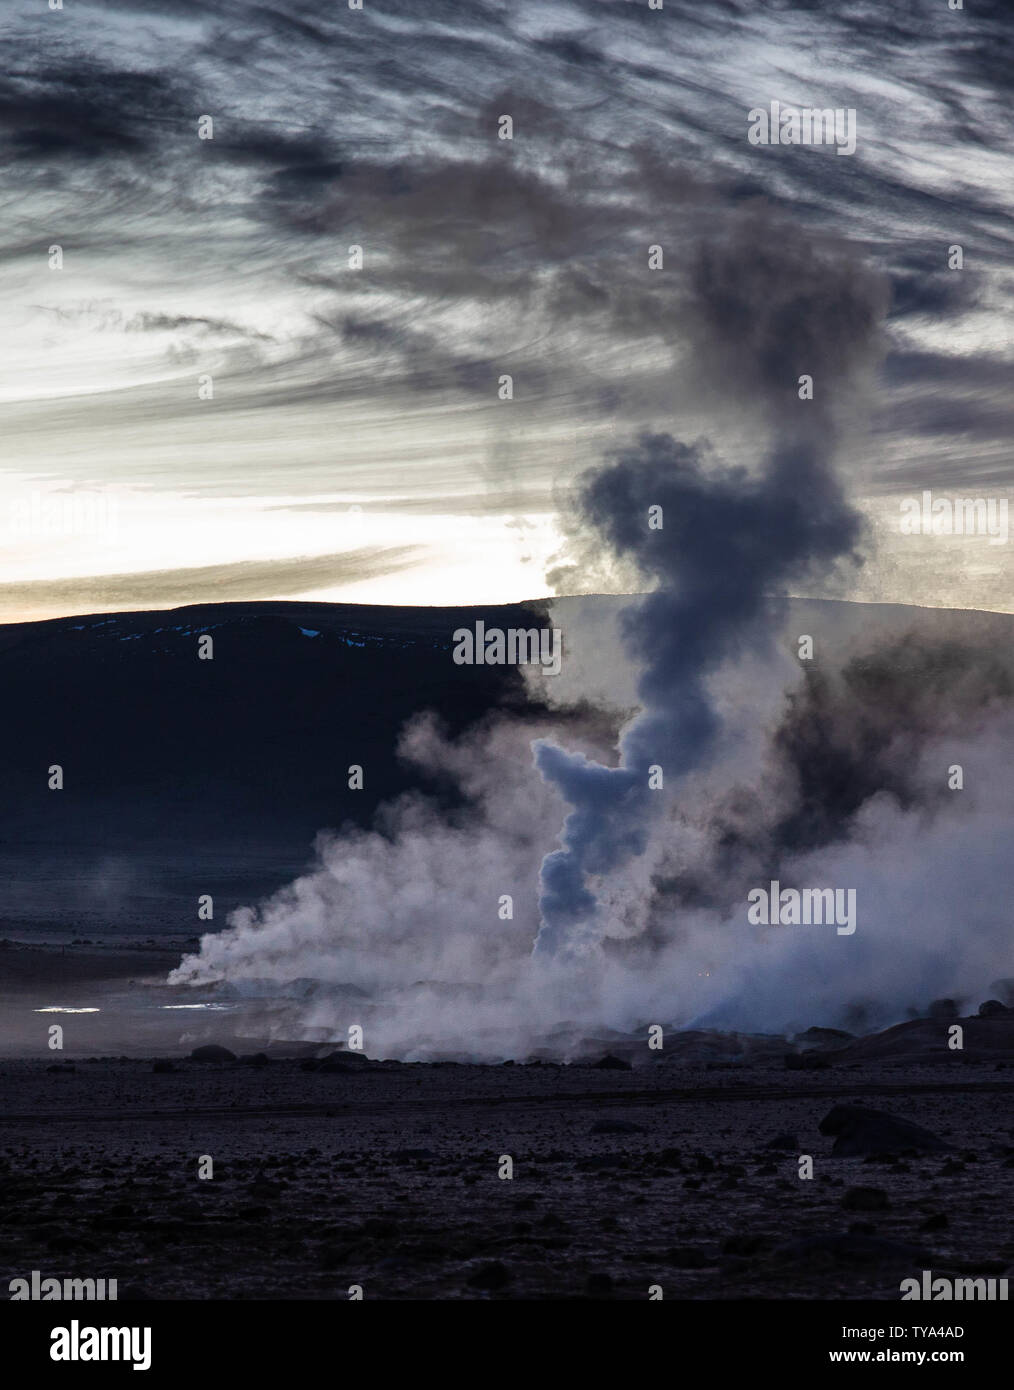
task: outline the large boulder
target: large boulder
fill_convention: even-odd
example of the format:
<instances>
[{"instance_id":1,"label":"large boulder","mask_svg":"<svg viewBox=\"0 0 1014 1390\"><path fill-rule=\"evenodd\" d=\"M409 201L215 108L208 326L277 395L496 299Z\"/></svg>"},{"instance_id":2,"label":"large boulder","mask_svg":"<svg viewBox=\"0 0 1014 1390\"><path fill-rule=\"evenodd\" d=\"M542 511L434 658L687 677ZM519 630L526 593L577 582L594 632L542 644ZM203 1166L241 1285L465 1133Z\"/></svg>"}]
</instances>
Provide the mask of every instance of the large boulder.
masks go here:
<instances>
[{"instance_id":1,"label":"large boulder","mask_svg":"<svg viewBox=\"0 0 1014 1390\"><path fill-rule=\"evenodd\" d=\"M853 1040L856 1035L842 1030L825 1027L812 1026L805 1031L794 1036L791 1041L807 1046L820 1046L829 1047L840 1046Z\"/></svg>"},{"instance_id":2,"label":"large boulder","mask_svg":"<svg viewBox=\"0 0 1014 1390\"><path fill-rule=\"evenodd\" d=\"M360 1051L337 1051L319 1060L316 1070L323 1073L348 1073L370 1068L374 1063Z\"/></svg>"},{"instance_id":3,"label":"large boulder","mask_svg":"<svg viewBox=\"0 0 1014 1390\"><path fill-rule=\"evenodd\" d=\"M975 1060L1014 1059L1014 1013L997 1013L991 1009L985 1015L964 1017L959 1020L916 1019L897 1024L879 1033L866 1036L845 1045L833 1054L836 1061L869 1063L894 1058L952 1067ZM953 1051L949 1046L948 1028L958 1021L964 1034L962 1051Z\"/></svg>"},{"instance_id":4,"label":"large boulder","mask_svg":"<svg viewBox=\"0 0 1014 1390\"><path fill-rule=\"evenodd\" d=\"M808 1071L830 1069L832 1064L830 1058L826 1053L814 1050L804 1052L784 1054L784 1065L787 1070L804 1070Z\"/></svg>"},{"instance_id":5,"label":"large boulder","mask_svg":"<svg viewBox=\"0 0 1014 1390\"><path fill-rule=\"evenodd\" d=\"M832 1152L833 1156L846 1157L904 1149L912 1149L933 1152L946 1151L951 1147L930 1131L912 1122L896 1118L884 1112L852 1105L835 1105L819 1124L820 1134L836 1136Z\"/></svg>"},{"instance_id":6,"label":"large boulder","mask_svg":"<svg viewBox=\"0 0 1014 1390\"><path fill-rule=\"evenodd\" d=\"M957 1002L950 998L942 998L931 1001L927 1011L927 1018L936 1021L948 1021L958 1018L960 1012Z\"/></svg>"},{"instance_id":7,"label":"large boulder","mask_svg":"<svg viewBox=\"0 0 1014 1390\"><path fill-rule=\"evenodd\" d=\"M631 1071L632 1067L630 1062L626 1060L610 1054L607 1054L598 1061L591 1064L594 1069L606 1070Z\"/></svg>"},{"instance_id":8,"label":"large boulder","mask_svg":"<svg viewBox=\"0 0 1014 1390\"><path fill-rule=\"evenodd\" d=\"M238 1059L233 1052L223 1046L212 1044L207 1044L195 1048L190 1055L191 1060L199 1062L234 1062Z\"/></svg>"}]
</instances>

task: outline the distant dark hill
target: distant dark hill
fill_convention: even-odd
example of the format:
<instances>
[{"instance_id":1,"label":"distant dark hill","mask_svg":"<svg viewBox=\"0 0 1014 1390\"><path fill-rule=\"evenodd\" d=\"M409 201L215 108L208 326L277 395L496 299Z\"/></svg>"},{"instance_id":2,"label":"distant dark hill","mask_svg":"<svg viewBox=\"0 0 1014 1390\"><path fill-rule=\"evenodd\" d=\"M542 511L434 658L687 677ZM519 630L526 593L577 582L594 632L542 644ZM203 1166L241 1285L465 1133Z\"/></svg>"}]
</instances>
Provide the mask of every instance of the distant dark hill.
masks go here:
<instances>
[{"instance_id":1,"label":"distant dark hill","mask_svg":"<svg viewBox=\"0 0 1014 1390\"><path fill-rule=\"evenodd\" d=\"M635 672L618 639L614 620L629 598L597 595L542 602L507 606L391 607L294 602L207 604L153 612L106 614L0 626L0 704L4 733L0 783L0 936L51 927L87 936L110 930L157 935L207 931L195 914L198 894L213 893L217 928L232 907L250 904L293 879L309 861L316 832L350 821L367 826L379 802L414 787L446 799L454 789L425 783L395 756L398 736L409 717L434 709L454 735L495 709L536 711L546 717L516 667L454 665L451 634L482 619L489 627L561 626L565 663L550 692L558 702L604 701L619 709L636 704ZM888 669L903 634L915 630L930 644L926 680L936 680L934 662L998 668L1014 681L1014 619L1010 615L789 599L772 606L787 651L795 652L798 633L812 634L818 653L839 664L857 650L882 649ZM64 768L65 790L49 791L46 770L56 762ZM214 638L214 661L198 661L198 636ZM349 765L364 766L364 791L348 789Z\"/></svg>"},{"instance_id":2,"label":"distant dark hill","mask_svg":"<svg viewBox=\"0 0 1014 1390\"><path fill-rule=\"evenodd\" d=\"M850 1041L835 1053L834 1062L838 1064L877 1062L887 1059L917 1060L931 1064L947 1054L949 1028L958 1023L964 1032L960 1057L966 1063L1014 1055L1014 1013L992 1017L973 1016L942 1021L921 1019L904 1022L872 1035Z\"/></svg>"},{"instance_id":3,"label":"distant dark hill","mask_svg":"<svg viewBox=\"0 0 1014 1390\"><path fill-rule=\"evenodd\" d=\"M277 602L191 606L165 611L70 618L0 627L0 704L5 732L0 807L0 856L7 930L31 923L146 930L173 925L198 929L188 906L181 920L176 892L211 891L209 876L222 887L235 878L240 900L248 901L250 888L284 882L307 856L316 831L350 820L367 825L378 803L413 784L394 754L399 732L410 715L433 708L455 733L494 709L526 705L525 686L516 666L457 666L451 659L453 629L483 619L489 626L545 626L543 605L454 608L408 608ZM48 790L47 769L56 762L64 767L64 791ZM198 660L198 635L214 639L214 660ZM348 789L349 765L364 767L364 790Z\"/></svg>"}]
</instances>

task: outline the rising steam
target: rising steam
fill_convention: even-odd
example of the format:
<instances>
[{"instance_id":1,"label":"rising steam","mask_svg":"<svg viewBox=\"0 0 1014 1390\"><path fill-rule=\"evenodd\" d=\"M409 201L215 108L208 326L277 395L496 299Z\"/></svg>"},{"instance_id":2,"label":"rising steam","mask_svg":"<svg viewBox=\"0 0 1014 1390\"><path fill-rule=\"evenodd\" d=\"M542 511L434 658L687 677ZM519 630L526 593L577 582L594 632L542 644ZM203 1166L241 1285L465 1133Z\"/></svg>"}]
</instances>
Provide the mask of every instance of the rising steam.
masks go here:
<instances>
[{"instance_id":1,"label":"rising steam","mask_svg":"<svg viewBox=\"0 0 1014 1390\"><path fill-rule=\"evenodd\" d=\"M774 1031L813 1024L890 1023L941 994L972 999L1014 968L1003 909L1014 886L1011 860L992 847L1005 815L1003 789L993 771L1010 757L1010 664L922 631L881 640L871 653L827 655L806 672L792 659L793 607L771 601L855 555L861 527L833 467L836 447L878 353L885 294L879 278L851 258L750 218L697 254L682 322L704 396L717 387L722 423L746 421L762 442L750 467L722 463L711 445L648 432L580 479L569 540L572 573L604 549L649 591L622 615L622 657L636 666L639 710L631 717L571 710L563 737L559 712L493 716L451 741L431 715L411 723L400 748L408 765L458 785L456 810L414 793L384 806L373 829L321 834L315 868L258 908L239 911L172 975L175 984L213 984L290 1001L273 1017L286 1036L342 1038L349 1024L363 1023L371 1056L524 1057L539 1049L563 1057L603 1030L704 1025ZM856 888L860 926L848 939L820 927L749 927L745 893L770 875L794 883ZM968 771L965 791L945 793L947 768L958 762ZM648 508L662 507L663 529L648 527ZM800 399L797 380L812 377L813 400ZM662 768L664 791L649 787L649 769Z\"/></svg>"},{"instance_id":2,"label":"rising steam","mask_svg":"<svg viewBox=\"0 0 1014 1390\"><path fill-rule=\"evenodd\" d=\"M624 630L628 655L641 672L637 690L642 710L621 737L619 768L608 769L543 742L536 746L536 765L572 807L561 834L562 846L542 862L541 928L536 950L572 954L601 935L598 901L588 885L589 876L607 874L645 849L647 821L660 802L649 784L649 770L656 767L671 784L710 756L719 721L704 680L741 640L765 641L764 600L854 550L861 526L832 471L835 405L851 398L877 347L883 292L878 278L851 260L820 253L800 235L771 238L739 224L728 238L702 248L693 274L688 312L695 358L707 376L719 374L730 401L773 433L774 445L758 474L717 466L704 449L651 435L582 479L577 510L579 519L624 560L631 560L652 592L625 615ZM662 529L648 526L651 507L661 507Z\"/></svg>"}]
</instances>

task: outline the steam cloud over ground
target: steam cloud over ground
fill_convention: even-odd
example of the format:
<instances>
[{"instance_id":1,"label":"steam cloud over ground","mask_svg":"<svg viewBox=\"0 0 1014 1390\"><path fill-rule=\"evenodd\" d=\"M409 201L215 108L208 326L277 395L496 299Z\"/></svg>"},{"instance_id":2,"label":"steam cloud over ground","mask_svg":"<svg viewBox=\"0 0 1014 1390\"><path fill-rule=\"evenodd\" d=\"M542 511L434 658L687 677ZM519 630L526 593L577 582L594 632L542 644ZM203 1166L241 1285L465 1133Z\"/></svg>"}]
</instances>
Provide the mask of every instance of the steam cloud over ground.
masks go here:
<instances>
[{"instance_id":1,"label":"steam cloud over ground","mask_svg":"<svg viewBox=\"0 0 1014 1390\"><path fill-rule=\"evenodd\" d=\"M975 998L1012 969L1004 912L1013 873L993 848L1004 821L1003 792L992 774L1011 738L1010 669L990 653L902 631L859 653L820 649L812 662L795 660L797 636L776 598L855 554L862 530L833 467L842 419L852 418L877 355L885 295L878 276L838 249L769 225L758 255L747 215L701 251L686 312L703 392L710 385L760 440L752 466L724 464L707 443L648 434L583 476L573 501L573 549L555 576L560 584L605 552L649 591L621 614L619 659L634 663L638 710L613 712L612 726L577 706L565 730L532 717L493 717L455 743L426 715L405 730L402 754L435 778L454 779L464 799L457 810L415 794L385 806L374 829L322 834L316 868L258 909L241 911L173 974L175 983L223 982L241 991L313 980L330 986L293 1005L300 1028L340 1040L349 1025L363 1023L372 1055L521 1057L540 1047L563 1054L595 1030L698 1025L774 1032L814 1024L882 1027L940 995ZM774 879L788 886L855 890L858 930L844 938L830 925L750 925L746 894ZM948 769L960 763L967 780L962 791L948 789ZM648 527L649 507L662 506L663 528ZM649 789L650 768L663 768L664 789ZM802 399L796 382L812 377L813 399Z\"/></svg>"},{"instance_id":2,"label":"steam cloud over ground","mask_svg":"<svg viewBox=\"0 0 1014 1390\"><path fill-rule=\"evenodd\" d=\"M1014 733L1008 700L987 689L970 696L966 722L953 716L946 682L922 703L920 733L885 742L872 756L896 786L890 791L863 789L857 774L871 771L869 724L882 714L848 697L824 710L816 733L812 698L797 690L787 703L779 694L779 665L753 659L748 689L730 675L712 685L719 704L736 718L755 704L758 686L773 716L770 737L743 740L734 729L721 735L712 769L685 778L681 798L650 824L644 850L618 873L595 880L603 932L599 948L570 969L531 950L539 929L538 868L566 810L558 792L531 767L532 725L497 719L453 745L444 740L434 719L422 719L406 732L402 751L419 766L457 778L467 803L454 814L413 794L387 807L376 830L321 834L317 867L259 908L236 913L227 931L208 936L173 976L178 983L227 982L242 994L314 979L324 986L280 1016L287 1030L342 1041L350 1024L365 1023L367 1052L383 1056L522 1057L541 1047L565 1054L576 1039L610 1028L633 1030L652 1022L774 1032L810 1026L884 1026L940 997L986 998L996 977L1012 973L1007 915L1014 872L995 847L1006 817L1005 793L990 775ZM785 884L855 887L859 927L849 938L826 926L750 926L745 894L773 876ZM808 759L837 760L844 774L817 805L796 758L805 739ZM575 721L573 742L591 758L605 756L600 735ZM945 768L960 761L973 788L947 793ZM504 892L513 896L513 920L500 920L496 904ZM845 785L853 769L855 806Z\"/></svg>"}]
</instances>

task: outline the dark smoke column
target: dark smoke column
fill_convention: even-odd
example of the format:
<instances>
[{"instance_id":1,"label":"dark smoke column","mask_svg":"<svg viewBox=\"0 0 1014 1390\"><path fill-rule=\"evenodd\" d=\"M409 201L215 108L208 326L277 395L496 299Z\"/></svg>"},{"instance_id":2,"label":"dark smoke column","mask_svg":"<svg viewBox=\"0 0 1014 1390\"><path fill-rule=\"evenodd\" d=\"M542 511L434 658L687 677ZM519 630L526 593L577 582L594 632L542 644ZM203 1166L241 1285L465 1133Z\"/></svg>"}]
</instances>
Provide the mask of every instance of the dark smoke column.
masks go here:
<instances>
[{"instance_id":1,"label":"dark smoke column","mask_svg":"<svg viewBox=\"0 0 1014 1390\"><path fill-rule=\"evenodd\" d=\"M609 873L644 851L658 795L649 788L649 768L660 764L666 778L683 775L709 757L719 723L705 686L706 677L740 645L770 640L763 614L765 598L854 550L862 527L831 468L837 424L830 403L842 407L854 393L856 375L874 356L885 298L880 279L850 259L816 250L808 240L753 216L718 246L705 248L692 272L688 313L697 361L706 375L724 382L730 398L756 415L774 442L759 473L722 466L706 444L686 445L665 434L643 434L634 446L582 476L576 505L582 523L621 557L635 562L651 592L622 615L622 639L642 671L637 687L642 711L623 732L618 768L608 768L541 739L533 745L536 765L572 807L561 832L561 848L546 855L541 868L541 927L534 947L536 955L578 954L601 935L598 904L587 877ZM806 373L814 380L814 400L800 400L797 380ZM662 506L663 529L649 528L649 507Z\"/></svg>"}]
</instances>

